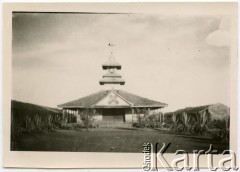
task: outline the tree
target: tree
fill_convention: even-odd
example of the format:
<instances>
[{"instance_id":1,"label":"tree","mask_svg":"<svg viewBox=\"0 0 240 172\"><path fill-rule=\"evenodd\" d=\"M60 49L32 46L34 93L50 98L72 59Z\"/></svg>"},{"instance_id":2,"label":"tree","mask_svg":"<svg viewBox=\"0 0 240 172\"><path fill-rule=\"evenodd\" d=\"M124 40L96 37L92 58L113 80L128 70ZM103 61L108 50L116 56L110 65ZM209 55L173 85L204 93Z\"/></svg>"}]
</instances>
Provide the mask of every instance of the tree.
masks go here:
<instances>
[{"instance_id":1,"label":"tree","mask_svg":"<svg viewBox=\"0 0 240 172\"><path fill-rule=\"evenodd\" d=\"M83 122L83 123L87 130L88 130L89 126L92 122L92 118L94 114L94 110L91 108L86 108L82 111L81 116L81 118Z\"/></svg>"},{"instance_id":2,"label":"tree","mask_svg":"<svg viewBox=\"0 0 240 172\"><path fill-rule=\"evenodd\" d=\"M136 110L138 122L141 129L142 130L145 126L146 128L146 122L148 121L146 121L148 114L148 110L145 108L139 109L137 108ZM141 116L142 115L144 116Z\"/></svg>"}]
</instances>

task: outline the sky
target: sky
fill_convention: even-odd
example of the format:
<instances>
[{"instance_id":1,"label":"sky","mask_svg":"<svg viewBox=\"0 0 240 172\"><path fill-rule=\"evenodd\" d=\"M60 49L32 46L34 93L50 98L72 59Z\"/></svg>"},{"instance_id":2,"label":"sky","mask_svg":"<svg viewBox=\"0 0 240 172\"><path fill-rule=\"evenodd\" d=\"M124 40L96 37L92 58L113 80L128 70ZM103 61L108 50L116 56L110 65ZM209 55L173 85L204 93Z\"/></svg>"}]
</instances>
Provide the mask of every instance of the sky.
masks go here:
<instances>
[{"instance_id":1,"label":"sky","mask_svg":"<svg viewBox=\"0 0 240 172\"><path fill-rule=\"evenodd\" d=\"M228 19L223 16L183 16L179 15L173 16L142 14L84 14L42 13L13 13L13 21L12 84L12 99L46 106L55 107L60 104L79 98L110 87L99 85L99 81L106 72L102 70L101 65L107 60L112 50L117 60L122 66L122 70L118 71L126 82L120 89L151 99L169 104L163 111L172 111L181 108L217 103L230 104L230 25ZM109 42L114 43L115 47L108 47Z\"/></svg>"}]
</instances>

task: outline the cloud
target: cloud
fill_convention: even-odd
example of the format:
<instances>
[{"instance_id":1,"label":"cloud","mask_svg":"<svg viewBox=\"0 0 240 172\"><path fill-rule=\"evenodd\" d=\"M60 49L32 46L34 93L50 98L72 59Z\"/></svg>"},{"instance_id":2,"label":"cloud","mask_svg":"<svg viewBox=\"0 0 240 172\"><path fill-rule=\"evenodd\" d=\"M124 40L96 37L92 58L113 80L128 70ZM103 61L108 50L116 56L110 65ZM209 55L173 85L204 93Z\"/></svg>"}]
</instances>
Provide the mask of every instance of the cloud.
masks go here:
<instances>
[{"instance_id":1,"label":"cloud","mask_svg":"<svg viewBox=\"0 0 240 172\"><path fill-rule=\"evenodd\" d=\"M223 18L220 24L219 29L213 32L212 32L207 36L206 41L209 45L211 45L219 47L229 47L230 45L230 39L231 41L230 32L230 25L229 20L226 19L228 18Z\"/></svg>"}]
</instances>

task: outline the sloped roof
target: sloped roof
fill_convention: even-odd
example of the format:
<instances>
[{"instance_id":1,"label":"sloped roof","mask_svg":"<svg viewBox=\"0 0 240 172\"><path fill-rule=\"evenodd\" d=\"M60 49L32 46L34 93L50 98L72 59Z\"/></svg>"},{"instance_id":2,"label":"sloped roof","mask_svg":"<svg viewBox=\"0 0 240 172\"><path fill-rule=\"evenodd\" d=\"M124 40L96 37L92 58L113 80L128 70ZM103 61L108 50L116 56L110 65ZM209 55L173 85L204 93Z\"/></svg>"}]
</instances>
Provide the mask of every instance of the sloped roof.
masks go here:
<instances>
[{"instance_id":1,"label":"sloped roof","mask_svg":"<svg viewBox=\"0 0 240 172\"><path fill-rule=\"evenodd\" d=\"M197 112L210 108L208 107L212 105L202 105L204 106L189 107L187 107L183 109L179 109L173 112L171 112L165 113L165 115L180 114L182 114L184 112L188 113L189 114L199 113Z\"/></svg>"},{"instance_id":2,"label":"sloped roof","mask_svg":"<svg viewBox=\"0 0 240 172\"><path fill-rule=\"evenodd\" d=\"M112 90L103 90L105 91L100 91L90 95L83 97L79 99L75 100L59 105L58 106L58 107L65 108L79 108L92 107L99 101L105 97L108 93L112 91ZM134 105L134 107L163 107L167 106L167 104L160 102L152 100L142 97L136 95L125 91L119 90L113 90L118 94L123 98Z\"/></svg>"},{"instance_id":3,"label":"sloped roof","mask_svg":"<svg viewBox=\"0 0 240 172\"><path fill-rule=\"evenodd\" d=\"M15 110L16 113L16 111L20 112L23 112L27 114L50 114L52 113L56 114L60 114L61 112L61 110L60 109L54 108L43 106L38 105L29 103L22 102L14 100L12 100L11 103L11 108Z\"/></svg>"},{"instance_id":4,"label":"sloped roof","mask_svg":"<svg viewBox=\"0 0 240 172\"><path fill-rule=\"evenodd\" d=\"M113 53L112 51L109 57L107 62L102 65L102 68L105 70L109 68L115 68L119 70L121 69L121 64L117 62Z\"/></svg>"},{"instance_id":5,"label":"sloped roof","mask_svg":"<svg viewBox=\"0 0 240 172\"><path fill-rule=\"evenodd\" d=\"M108 92L106 91L100 91L89 95L72 101L59 105L57 106L62 108L67 107L80 107L84 108L85 107L89 107L95 104L96 103L108 94Z\"/></svg>"},{"instance_id":6,"label":"sloped roof","mask_svg":"<svg viewBox=\"0 0 240 172\"><path fill-rule=\"evenodd\" d=\"M125 91L119 90L116 92L125 99L130 102L134 104L134 106L146 106L144 107L150 106L163 107L167 106L167 104L160 102L152 100L136 95Z\"/></svg>"},{"instance_id":7,"label":"sloped roof","mask_svg":"<svg viewBox=\"0 0 240 172\"><path fill-rule=\"evenodd\" d=\"M165 113L166 116L170 116L174 114L176 115L180 115L184 112L190 115L193 115L199 113L201 111L208 110L208 111L211 115L211 119L220 120L224 119L226 120L230 115L230 111L229 107L225 105L220 103L216 103L216 104L207 105L194 107L188 107L184 109L180 109L176 111L172 112Z\"/></svg>"},{"instance_id":8,"label":"sloped roof","mask_svg":"<svg viewBox=\"0 0 240 172\"><path fill-rule=\"evenodd\" d=\"M215 111L216 108L217 110L220 109L228 110L228 107L225 105L220 103L216 103L216 104L205 105L201 106L191 107L187 107L183 109L175 110L177 111L165 113L165 115L179 114L183 114L181 113L185 112L189 114L194 114L199 112L200 111L206 110L209 109L212 111L213 111L212 109L213 107Z\"/></svg>"}]
</instances>

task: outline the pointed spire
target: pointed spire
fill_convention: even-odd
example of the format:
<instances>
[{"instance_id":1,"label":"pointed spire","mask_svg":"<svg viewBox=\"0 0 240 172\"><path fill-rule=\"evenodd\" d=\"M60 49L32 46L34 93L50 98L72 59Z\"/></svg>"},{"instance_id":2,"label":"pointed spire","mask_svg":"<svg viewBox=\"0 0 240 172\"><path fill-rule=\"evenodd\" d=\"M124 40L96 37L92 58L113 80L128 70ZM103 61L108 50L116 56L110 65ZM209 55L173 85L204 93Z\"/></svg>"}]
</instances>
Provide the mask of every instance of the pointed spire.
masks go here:
<instances>
[{"instance_id":1,"label":"pointed spire","mask_svg":"<svg viewBox=\"0 0 240 172\"><path fill-rule=\"evenodd\" d=\"M113 53L112 51L109 56L108 61L102 65L102 68L105 70L112 68L115 68L119 70L121 69L121 65L117 62Z\"/></svg>"},{"instance_id":2,"label":"pointed spire","mask_svg":"<svg viewBox=\"0 0 240 172\"><path fill-rule=\"evenodd\" d=\"M112 51L109 56L108 61L102 65L103 70L108 70L108 72L102 76L104 77L99 81L100 85L109 84L117 84L124 85L125 83L126 82L122 79L121 75L116 73L116 70L121 70L121 64L117 62L113 53ZM109 43L109 46L114 46L114 45Z\"/></svg>"}]
</instances>

